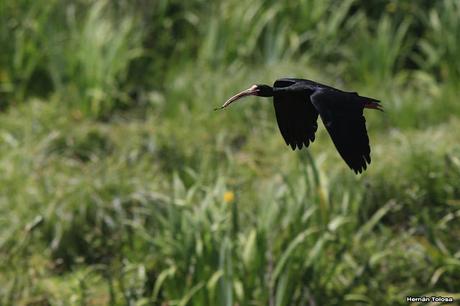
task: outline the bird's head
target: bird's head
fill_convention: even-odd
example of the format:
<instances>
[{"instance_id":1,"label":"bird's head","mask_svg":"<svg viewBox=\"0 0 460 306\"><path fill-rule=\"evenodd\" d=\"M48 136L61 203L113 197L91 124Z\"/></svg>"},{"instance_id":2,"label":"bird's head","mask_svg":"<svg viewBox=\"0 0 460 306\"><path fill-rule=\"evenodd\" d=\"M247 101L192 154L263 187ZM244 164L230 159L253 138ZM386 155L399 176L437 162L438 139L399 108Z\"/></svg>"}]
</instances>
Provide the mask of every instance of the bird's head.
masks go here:
<instances>
[{"instance_id":1,"label":"bird's head","mask_svg":"<svg viewBox=\"0 0 460 306\"><path fill-rule=\"evenodd\" d=\"M253 85L249 88L233 96L226 101L221 107L216 109L216 110L225 108L232 103L244 97L249 96L254 96L269 97L273 96L273 88L270 86L263 84L256 84L258 85Z\"/></svg>"}]
</instances>

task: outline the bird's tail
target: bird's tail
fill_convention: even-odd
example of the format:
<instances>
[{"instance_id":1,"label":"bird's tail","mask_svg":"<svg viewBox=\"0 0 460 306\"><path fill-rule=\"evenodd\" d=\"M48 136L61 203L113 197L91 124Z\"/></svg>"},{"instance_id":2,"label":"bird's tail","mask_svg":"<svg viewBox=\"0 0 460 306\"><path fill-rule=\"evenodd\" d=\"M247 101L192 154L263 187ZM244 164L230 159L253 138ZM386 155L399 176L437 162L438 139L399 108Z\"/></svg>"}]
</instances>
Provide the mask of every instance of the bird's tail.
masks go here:
<instances>
[{"instance_id":1,"label":"bird's tail","mask_svg":"<svg viewBox=\"0 0 460 306\"><path fill-rule=\"evenodd\" d=\"M380 103L380 101L372 98L364 97L360 96L361 100L362 99L364 106L364 108L373 109L374 109L384 112L383 107Z\"/></svg>"}]
</instances>

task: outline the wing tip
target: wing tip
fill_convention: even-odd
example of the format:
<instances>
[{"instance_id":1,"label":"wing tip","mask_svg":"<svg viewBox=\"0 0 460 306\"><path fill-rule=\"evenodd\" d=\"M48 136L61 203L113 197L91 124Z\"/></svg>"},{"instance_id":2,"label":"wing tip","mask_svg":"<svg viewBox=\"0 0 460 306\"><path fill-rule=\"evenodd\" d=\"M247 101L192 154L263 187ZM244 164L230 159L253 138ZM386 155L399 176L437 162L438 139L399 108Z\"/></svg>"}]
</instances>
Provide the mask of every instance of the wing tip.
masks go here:
<instances>
[{"instance_id":1,"label":"wing tip","mask_svg":"<svg viewBox=\"0 0 460 306\"><path fill-rule=\"evenodd\" d=\"M368 166L371 162L370 154L365 154L367 155L363 155L362 158L361 163L355 163L354 165L350 165L349 163L349 166L357 175L362 173L367 170ZM348 165L348 162L347 163Z\"/></svg>"},{"instance_id":2,"label":"wing tip","mask_svg":"<svg viewBox=\"0 0 460 306\"><path fill-rule=\"evenodd\" d=\"M294 151L297 149L301 150L304 147L306 150L313 141L314 143L315 138L313 135L313 137L307 138L303 140L298 140L300 141L295 142L292 140L285 140L287 146L290 146L293 151Z\"/></svg>"}]
</instances>

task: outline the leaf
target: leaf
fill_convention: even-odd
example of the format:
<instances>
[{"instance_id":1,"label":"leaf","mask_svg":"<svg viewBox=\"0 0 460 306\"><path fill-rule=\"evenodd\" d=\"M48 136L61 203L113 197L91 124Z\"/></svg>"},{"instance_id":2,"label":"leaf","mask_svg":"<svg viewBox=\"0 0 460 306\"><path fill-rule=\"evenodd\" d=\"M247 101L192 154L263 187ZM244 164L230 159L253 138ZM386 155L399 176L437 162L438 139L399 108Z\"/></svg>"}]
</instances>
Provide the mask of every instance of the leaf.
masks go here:
<instances>
[{"instance_id":1,"label":"leaf","mask_svg":"<svg viewBox=\"0 0 460 306\"><path fill-rule=\"evenodd\" d=\"M152 294L152 297L154 301L157 299L158 295L162 285L167 278L172 276L174 275L176 271L176 267L173 266L161 272L156 280Z\"/></svg>"},{"instance_id":2,"label":"leaf","mask_svg":"<svg viewBox=\"0 0 460 306\"><path fill-rule=\"evenodd\" d=\"M290 243L286 249L281 256L274 270L271 280L273 282L278 278L282 270L289 259L289 258L296 249L299 246L304 242L305 238L314 233L318 231L317 230L313 228L304 231L298 234Z\"/></svg>"},{"instance_id":3,"label":"leaf","mask_svg":"<svg viewBox=\"0 0 460 306\"><path fill-rule=\"evenodd\" d=\"M369 220L369 221L364 224L356 234L354 238L356 242L361 240L363 236L371 232L372 230L375 226L390 210L396 206L396 202L394 201L390 201L382 207L374 213L374 214Z\"/></svg>"},{"instance_id":4,"label":"leaf","mask_svg":"<svg viewBox=\"0 0 460 306\"><path fill-rule=\"evenodd\" d=\"M333 220L329 222L328 227L329 231L334 232L341 226L351 221L347 218L342 216L338 216L333 219Z\"/></svg>"},{"instance_id":5,"label":"leaf","mask_svg":"<svg viewBox=\"0 0 460 306\"><path fill-rule=\"evenodd\" d=\"M199 282L199 283L190 289L180 301L178 305L179 306L186 306L187 304L193 296L194 295L204 286L204 282Z\"/></svg>"},{"instance_id":6,"label":"leaf","mask_svg":"<svg viewBox=\"0 0 460 306\"><path fill-rule=\"evenodd\" d=\"M281 306L286 305L285 301L287 288L288 286L288 280L289 280L288 276L288 272L282 274L279 280L277 285L276 292L275 305L277 306Z\"/></svg>"},{"instance_id":7,"label":"leaf","mask_svg":"<svg viewBox=\"0 0 460 306\"><path fill-rule=\"evenodd\" d=\"M252 229L249 234L244 246L242 254L242 258L243 262L246 267L250 267L251 264L253 260L256 253L256 243L257 233L255 229Z\"/></svg>"},{"instance_id":8,"label":"leaf","mask_svg":"<svg viewBox=\"0 0 460 306\"><path fill-rule=\"evenodd\" d=\"M217 270L219 271L214 272L212 276L209 279L207 285L206 285L208 290L211 292L211 296L215 295L214 294L217 283L219 280L223 275L224 274L222 270Z\"/></svg>"}]
</instances>

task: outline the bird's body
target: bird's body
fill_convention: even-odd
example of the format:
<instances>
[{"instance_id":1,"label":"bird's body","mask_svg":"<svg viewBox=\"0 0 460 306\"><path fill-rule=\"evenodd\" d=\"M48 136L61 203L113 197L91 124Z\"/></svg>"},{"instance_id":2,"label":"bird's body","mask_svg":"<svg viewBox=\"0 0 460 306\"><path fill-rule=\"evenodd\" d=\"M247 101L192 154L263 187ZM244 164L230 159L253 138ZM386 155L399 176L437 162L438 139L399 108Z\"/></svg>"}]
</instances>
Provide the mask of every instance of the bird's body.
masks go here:
<instances>
[{"instance_id":1,"label":"bird's body","mask_svg":"<svg viewBox=\"0 0 460 306\"><path fill-rule=\"evenodd\" d=\"M361 173L371 161L369 141L366 129L363 113L364 108L382 110L378 100L360 96L355 92L347 92L309 80L293 78L283 78L275 81L273 87L266 85L255 85L231 98L221 107L224 108L233 102L245 96L253 95L265 97L273 97L275 112L279 129L287 145L290 145L293 150L302 148L302 146L308 147L310 143L314 141L317 128L317 118L320 116L339 153L349 167L357 173Z\"/></svg>"}]
</instances>

